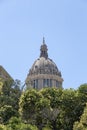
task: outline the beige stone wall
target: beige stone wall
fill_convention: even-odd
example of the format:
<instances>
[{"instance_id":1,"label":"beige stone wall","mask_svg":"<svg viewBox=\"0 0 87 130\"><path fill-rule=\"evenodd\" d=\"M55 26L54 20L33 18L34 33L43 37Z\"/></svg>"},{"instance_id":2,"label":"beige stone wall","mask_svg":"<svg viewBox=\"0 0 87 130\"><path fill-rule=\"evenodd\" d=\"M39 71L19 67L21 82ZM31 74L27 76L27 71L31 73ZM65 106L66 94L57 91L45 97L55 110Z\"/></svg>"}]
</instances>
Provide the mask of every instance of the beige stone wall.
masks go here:
<instances>
[{"instance_id":1,"label":"beige stone wall","mask_svg":"<svg viewBox=\"0 0 87 130\"><path fill-rule=\"evenodd\" d=\"M58 81L58 83L62 85L63 79L57 75L53 75L43 74L39 74L37 75L28 75L27 79L26 80L26 85L30 87L33 87L32 84L33 86L32 82L37 79L38 79L38 89L40 89L44 87L46 86L43 86L43 79L49 79L50 80L51 78L52 82L52 87L56 87L56 81ZM63 86L58 86L61 87Z\"/></svg>"}]
</instances>

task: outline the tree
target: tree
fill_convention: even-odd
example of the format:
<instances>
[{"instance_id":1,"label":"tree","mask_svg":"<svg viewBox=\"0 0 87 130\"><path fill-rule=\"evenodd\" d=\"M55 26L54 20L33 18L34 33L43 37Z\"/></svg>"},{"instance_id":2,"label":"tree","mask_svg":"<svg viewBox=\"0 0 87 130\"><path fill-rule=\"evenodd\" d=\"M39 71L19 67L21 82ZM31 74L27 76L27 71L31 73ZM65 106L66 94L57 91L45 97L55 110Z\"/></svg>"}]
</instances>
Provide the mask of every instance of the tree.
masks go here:
<instances>
[{"instance_id":1,"label":"tree","mask_svg":"<svg viewBox=\"0 0 87 130\"><path fill-rule=\"evenodd\" d=\"M19 99L21 95L21 92L20 87L22 86L19 86L19 81L18 80L16 81L11 80L8 80L4 81L4 82L0 90L0 106L6 105L10 105L14 107L18 110L18 105Z\"/></svg>"},{"instance_id":2,"label":"tree","mask_svg":"<svg viewBox=\"0 0 87 130\"><path fill-rule=\"evenodd\" d=\"M80 118L82 114L87 101L87 84L84 84L82 85L76 90L71 89L63 90L63 92L61 96L61 100L62 104L60 113L59 117L58 126L60 126L61 129L68 130L72 130L73 128L73 123L80 120Z\"/></svg>"},{"instance_id":3,"label":"tree","mask_svg":"<svg viewBox=\"0 0 87 130\"><path fill-rule=\"evenodd\" d=\"M58 128L57 124L58 122L58 118L60 114L61 106L61 99L60 101L62 93L62 89L52 88L46 88L41 90L41 95L42 93L43 97L50 100L50 107L48 109L44 109L43 113L42 111L43 115L43 119L44 117L46 121L46 124L47 122L50 127L51 128L54 130L57 130Z\"/></svg>"},{"instance_id":4,"label":"tree","mask_svg":"<svg viewBox=\"0 0 87 130\"><path fill-rule=\"evenodd\" d=\"M10 96L12 100L12 104L11 104L15 109L16 110L18 111L19 109L19 100L22 93L21 88L21 81L17 79L13 82L13 83L11 87L11 91Z\"/></svg>"},{"instance_id":5,"label":"tree","mask_svg":"<svg viewBox=\"0 0 87 130\"><path fill-rule=\"evenodd\" d=\"M40 91L41 93L44 97L45 98L49 99L50 100L50 104L51 108L59 108L60 104L61 104L61 100L60 100L62 93L63 90L61 88L59 89L52 87L54 88L48 88L50 87L46 88L45 88Z\"/></svg>"},{"instance_id":6,"label":"tree","mask_svg":"<svg viewBox=\"0 0 87 130\"><path fill-rule=\"evenodd\" d=\"M30 123L35 125L41 130L42 130L42 129L46 124L47 123L45 119L44 117L43 119L43 112L44 110L49 108L50 106L50 100L47 99L43 97L41 93L39 93L41 92L34 89L28 89L30 90L26 90L22 95L20 99L20 104L19 102L20 108L20 110L19 110L23 120L27 123Z\"/></svg>"},{"instance_id":7,"label":"tree","mask_svg":"<svg viewBox=\"0 0 87 130\"><path fill-rule=\"evenodd\" d=\"M85 106L86 106L87 98L87 84L84 84L80 85L80 86L77 90L79 98L80 98L81 104L83 109L82 108L82 112L81 115L83 112L83 110Z\"/></svg>"},{"instance_id":8,"label":"tree","mask_svg":"<svg viewBox=\"0 0 87 130\"><path fill-rule=\"evenodd\" d=\"M80 121L75 122L73 126L73 130L87 130L87 103L86 106L82 115Z\"/></svg>"},{"instance_id":9,"label":"tree","mask_svg":"<svg viewBox=\"0 0 87 130\"><path fill-rule=\"evenodd\" d=\"M9 121L7 126L7 130L38 130L36 126L28 124L23 123L23 122L20 118L14 117L12 117Z\"/></svg>"},{"instance_id":10,"label":"tree","mask_svg":"<svg viewBox=\"0 0 87 130\"><path fill-rule=\"evenodd\" d=\"M4 106L0 108L0 113L1 123L5 122L3 123L5 123L13 116L15 116L15 112L13 108L11 107L13 106L4 105Z\"/></svg>"},{"instance_id":11,"label":"tree","mask_svg":"<svg viewBox=\"0 0 87 130\"><path fill-rule=\"evenodd\" d=\"M61 102L61 106L59 107L61 107L59 116L58 117L58 129L71 130L73 129L73 124L78 118L78 108L79 100L78 96L77 91L76 91L72 89L67 89L62 91L61 100L60 98Z\"/></svg>"},{"instance_id":12,"label":"tree","mask_svg":"<svg viewBox=\"0 0 87 130\"><path fill-rule=\"evenodd\" d=\"M18 116L19 103L19 99L21 95L21 92L19 84L17 84L17 80L15 84L15 81L11 80L5 80L7 81L3 81L3 83L0 89L0 115L2 119L1 121L3 121L3 123L6 123L10 117L15 115ZM11 112L13 113L10 113Z\"/></svg>"},{"instance_id":13,"label":"tree","mask_svg":"<svg viewBox=\"0 0 87 130\"><path fill-rule=\"evenodd\" d=\"M1 124L0 125L0 130L7 130L6 126Z\"/></svg>"},{"instance_id":14,"label":"tree","mask_svg":"<svg viewBox=\"0 0 87 130\"><path fill-rule=\"evenodd\" d=\"M39 100L40 100L41 96L37 91L33 89L28 89L30 90L27 90L24 92L23 93L21 96L19 104L20 108L19 111L21 115L21 116L27 123L32 122L30 120L34 119L36 114L34 113L36 113L37 105L36 105Z\"/></svg>"}]
</instances>

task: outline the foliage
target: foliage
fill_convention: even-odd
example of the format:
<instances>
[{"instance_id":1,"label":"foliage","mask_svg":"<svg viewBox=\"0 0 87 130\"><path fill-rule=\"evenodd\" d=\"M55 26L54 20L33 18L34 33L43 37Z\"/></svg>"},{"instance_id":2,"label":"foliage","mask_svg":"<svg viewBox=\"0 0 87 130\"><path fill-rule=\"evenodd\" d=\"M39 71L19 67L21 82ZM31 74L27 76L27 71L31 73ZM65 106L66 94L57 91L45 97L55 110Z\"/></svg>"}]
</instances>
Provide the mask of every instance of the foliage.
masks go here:
<instances>
[{"instance_id":1,"label":"foliage","mask_svg":"<svg viewBox=\"0 0 87 130\"><path fill-rule=\"evenodd\" d=\"M36 104L40 99L41 94L40 96L40 94L35 91L37 90L32 89L31 90L27 90L27 91L23 93L20 99L19 105L20 107L19 111L23 119L27 121L28 122L31 120L28 120L34 118L34 116L36 112L37 106L36 108Z\"/></svg>"},{"instance_id":2,"label":"foliage","mask_svg":"<svg viewBox=\"0 0 87 130\"><path fill-rule=\"evenodd\" d=\"M0 119L1 117L0 122L2 123L6 123L11 117L15 115L18 116L19 103L19 99L21 95L20 85L19 87L16 82L16 84L15 85L15 81L11 80L5 80L7 81L3 81L2 80L3 84L0 90Z\"/></svg>"},{"instance_id":3,"label":"foliage","mask_svg":"<svg viewBox=\"0 0 87 130\"><path fill-rule=\"evenodd\" d=\"M45 88L40 91L44 98L46 98L50 100L50 105L52 108L59 107L61 103L60 96L61 98L62 93L62 89L58 89L53 87L54 88Z\"/></svg>"},{"instance_id":4,"label":"foliage","mask_svg":"<svg viewBox=\"0 0 87 130\"><path fill-rule=\"evenodd\" d=\"M0 125L0 130L7 130L6 126L1 124Z\"/></svg>"},{"instance_id":5,"label":"foliage","mask_svg":"<svg viewBox=\"0 0 87 130\"><path fill-rule=\"evenodd\" d=\"M24 124L21 119L16 117L12 117L9 121L8 126L7 124L7 129L10 130L38 130L36 126L28 124Z\"/></svg>"},{"instance_id":6,"label":"foliage","mask_svg":"<svg viewBox=\"0 0 87 130\"><path fill-rule=\"evenodd\" d=\"M71 89L64 90L62 89L50 88L46 88L39 91L38 91L34 89L30 89L24 92L21 97L20 100L20 113L25 122L30 123L37 125L38 128L41 129L47 125L54 130L60 129L68 130L72 130L73 128L73 123L76 121L78 121L83 111L84 107L82 100L83 97L82 94L86 97L85 93L81 93L83 92L78 90L80 89L76 90L78 91ZM86 103L86 99L85 97L84 104Z\"/></svg>"},{"instance_id":7,"label":"foliage","mask_svg":"<svg viewBox=\"0 0 87 130\"><path fill-rule=\"evenodd\" d=\"M25 122L29 123L32 122L32 124L36 124L40 130L41 128L42 130L42 126L43 127L47 124L54 125L52 126L56 128L56 125L57 117L59 113L59 108L58 110L59 106L56 104L59 103L59 95L62 95L58 92L61 92L57 89L52 88L54 89L52 89L48 88L46 89L42 89L41 91L37 91L34 89L30 89L24 92L21 97L20 100L20 113L22 117L25 121Z\"/></svg>"},{"instance_id":8,"label":"foliage","mask_svg":"<svg viewBox=\"0 0 87 130\"><path fill-rule=\"evenodd\" d=\"M52 130L49 126L45 126L42 130Z\"/></svg>"},{"instance_id":9,"label":"foliage","mask_svg":"<svg viewBox=\"0 0 87 130\"><path fill-rule=\"evenodd\" d=\"M69 130L72 129L73 125L73 122L78 119L75 118L77 117L77 113L76 108L78 104L78 98L75 90L71 89L67 89L69 90L63 90L62 97L61 95L61 100L62 104L61 105L61 109L58 122L58 127L65 130Z\"/></svg>"},{"instance_id":10,"label":"foliage","mask_svg":"<svg viewBox=\"0 0 87 130\"><path fill-rule=\"evenodd\" d=\"M87 99L87 84L83 84L78 88L77 93L78 91L78 96L80 100L80 103L83 109L82 108L81 115L83 111L83 110L86 105Z\"/></svg>"},{"instance_id":11,"label":"foliage","mask_svg":"<svg viewBox=\"0 0 87 130\"><path fill-rule=\"evenodd\" d=\"M1 123L4 122L4 123L8 121L14 114L15 116L15 112L13 108L11 107L13 106L4 105L4 106L0 108L0 111Z\"/></svg>"},{"instance_id":12,"label":"foliage","mask_svg":"<svg viewBox=\"0 0 87 130\"><path fill-rule=\"evenodd\" d=\"M1 129L2 130L38 130L64 130L83 130L87 129L87 108L86 104L87 100L87 84L84 84L80 86L77 90L71 89L58 89L54 87L52 88L44 88L38 91L39 90L33 89L28 89L21 91L21 85L19 80L15 80L14 82L8 81L4 81L3 84L1 82L0 89L0 123L3 125L0 125ZM84 109L85 105L86 106L85 111ZM73 125L74 123L74 127Z\"/></svg>"},{"instance_id":13,"label":"foliage","mask_svg":"<svg viewBox=\"0 0 87 130\"><path fill-rule=\"evenodd\" d=\"M86 106L83 113L79 122L75 122L74 125L73 130L87 130L87 104Z\"/></svg>"},{"instance_id":14,"label":"foliage","mask_svg":"<svg viewBox=\"0 0 87 130\"><path fill-rule=\"evenodd\" d=\"M45 98L49 100L50 100L50 105L49 109L44 109L43 113L42 116L43 114L43 119L47 120L46 121L46 125L47 123L50 127L51 128L54 130L57 130L58 128L57 124L58 118L60 114L61 108L61 103L62 105L61 98L62 92L63 90L62 89L58 89L53 87L54 88L46 88L41 90L41 93L44 97Z\"/></svg>"}]
</instances>

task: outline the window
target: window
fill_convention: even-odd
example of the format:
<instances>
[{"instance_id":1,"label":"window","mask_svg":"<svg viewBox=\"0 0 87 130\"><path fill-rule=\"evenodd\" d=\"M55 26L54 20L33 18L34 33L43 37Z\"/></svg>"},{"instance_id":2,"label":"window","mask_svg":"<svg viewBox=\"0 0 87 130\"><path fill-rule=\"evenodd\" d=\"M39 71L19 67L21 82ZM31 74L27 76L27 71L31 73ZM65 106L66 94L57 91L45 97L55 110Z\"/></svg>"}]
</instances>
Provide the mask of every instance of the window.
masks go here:
<instances>
[{"instance_id":1,"label":"window","mask_svg":"<svg viewBox=\"0 0 87 130\"><path fill-rule=\"evenodd\" d=\"M34 79L33 87L37 89L38 87L38 79L36 79L35 81Z\"/></svg>"},{"instance_id":2,"label":"window","mask_svg":"<svg viewBox=\"0 0 87 130\"><path fill-rule=\"evenodd\" d=\"M59 87L59 83L60 82L56 81L56 87Z\"/></svg>"},{"instance_id":3,"label":"window","mask_svg":"<svg viewBox=\"0 0 87 130\"><path fill-rule=\"evenodd\" d=\"M47 79L47 87L49 87L49 79Z\"/></svg>"},{"instance_id":4,"label":"window","mask_svg":"<svg viewBox=\"0 0 87 130\"><path fill-rule=\"evenodd\" d=\"M35 81L34 79L33 87L35 88Z\"/></svg>"},{"instance_id":5,"label":"window","mask_svg":"<svg viewBox=\"0 0 87 130\"><path fill-rule=\"evenodd\" d=\"M59 82L59 87L62 87L62 84L63 83Z\"/></svg>"},{"instance_id":6,"label":"window","mask_svg":"<svg viewBox=\"0 0 87 130\"><path fill-rule=\"evenodd\" d=\"M50 87L52 87L52 79L50 79Z\"/></svg>"},{"instance_id":7,"label":"window","mask_svg":"<svg viewBox=\"0 0 87 130\"><path fill-rule=\"evenodd\" d=\"M35 83L36 86L34 87L38 88L38 79L36 79L36 85Z\"/></svg>"},{"instance_id":8,"label":"window","mask_svg":"<svg viewBox=\"0 0 87 130\"><path fill-rule=\"evenodd\" d=\"M43 79L43 87L52 87L52 79Z\"/></svg>"},{"instance_id":9,"label":"window","mask_svg":"<svg viewBox=\"0 0 87 130\"><path fill-rule=\"evenodd\" d=\"M43 79L43 87L46 87L47 86L46 79Z\"/></svg>"}]
</instances>

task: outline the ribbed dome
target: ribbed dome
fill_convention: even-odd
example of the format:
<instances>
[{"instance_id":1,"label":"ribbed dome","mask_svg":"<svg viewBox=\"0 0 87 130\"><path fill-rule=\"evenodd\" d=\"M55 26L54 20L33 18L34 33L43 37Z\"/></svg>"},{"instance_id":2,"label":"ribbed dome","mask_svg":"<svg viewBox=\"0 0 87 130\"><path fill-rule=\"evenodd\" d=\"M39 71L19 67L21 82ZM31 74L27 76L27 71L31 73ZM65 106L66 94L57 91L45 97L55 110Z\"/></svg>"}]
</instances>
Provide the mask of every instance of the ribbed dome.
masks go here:
<instances>
[{"instance_id":1,"label":"ribbed dome","mask_svg":"<svg viewBox=\"0 0 87 130\"><path fill-rule=\"evenodd\" d=\"M25 82L27 87L32 88L41 89L45 87L53 87L62 88L62 84L63 80L61 74L61 73L58 69L56 65L48 56L48 49L46 43L45 45L45 40L43 37L43 42L40 48L40 55L38 59L36 60L35 61L32 66L31 69L30 69Z\"/></svg>"},{"instance_id":2,"label":"ribbed dome","mask_svg":"<svg viewBox=\"0 0 87 130\"><path fill-rule=\"evenodd\" d=\"M61 73L58 69L56 65L51 59L43 57L41 57L35 61L31 69L30 70L29 75L36 74L50 74L57 75L61 77Z\"/></svg>"},{"instance_id":3,"label":"ribbed dome","mask_svg":"<svg viewBox=\"0 0 87 130\"><path fill-rule=\"evenodd\" d=\"M43 43L40 48L40 58L37 59L32 66L29 72L29 75L37 74L35 75L40 74L45 74L58 75L60 77L61 77L61 73L58 69L55 63L49 58L48 59L48 54L47 50L48 51L46 43L45 45L45 40L43 37Z\"/></svg>"}]
</instances>

